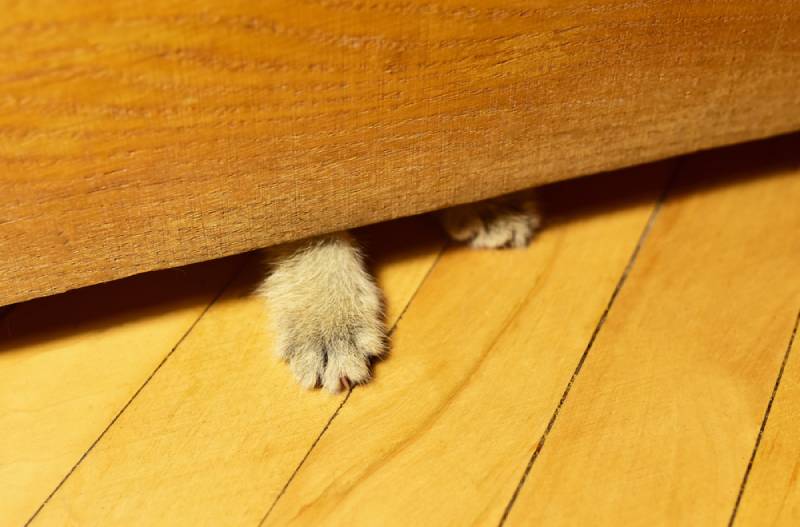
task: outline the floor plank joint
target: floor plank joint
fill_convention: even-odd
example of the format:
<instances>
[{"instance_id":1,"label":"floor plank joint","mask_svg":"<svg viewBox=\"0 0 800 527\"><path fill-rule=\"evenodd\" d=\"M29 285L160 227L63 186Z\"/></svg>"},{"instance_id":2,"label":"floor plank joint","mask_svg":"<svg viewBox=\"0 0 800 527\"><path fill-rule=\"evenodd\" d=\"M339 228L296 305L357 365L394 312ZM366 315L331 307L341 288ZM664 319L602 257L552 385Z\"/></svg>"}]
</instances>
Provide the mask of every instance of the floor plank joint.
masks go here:
<instances>
[{"instance_id":1,"label":"floor plank joint","mask_svg":"<svg viewBox=\"0 0 800 527\"><path fill-rule=\"evenodd\" d=\"M728 524L729 527L733 527L742 498L746 489L748 480L760 446L769 418L770 413L781 383L797 333L798 327L800 323L800 310L798 314L789 339L784 357L774 384L773 390L765 410L755 443L744 474Z\"/></svg>"}]
</instances>

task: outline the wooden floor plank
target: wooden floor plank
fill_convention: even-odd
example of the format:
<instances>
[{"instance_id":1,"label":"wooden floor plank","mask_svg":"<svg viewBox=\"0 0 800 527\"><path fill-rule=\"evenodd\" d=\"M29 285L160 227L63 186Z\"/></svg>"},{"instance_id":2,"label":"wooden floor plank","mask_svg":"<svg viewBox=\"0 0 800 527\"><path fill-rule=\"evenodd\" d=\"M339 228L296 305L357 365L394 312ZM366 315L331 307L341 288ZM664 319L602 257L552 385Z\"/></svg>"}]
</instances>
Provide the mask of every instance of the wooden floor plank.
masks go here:
<instances>
[{"instance_id":1,"label":"wooden floor plank","mask_svg":"<svg viewBox=\"0 0 800 527\"><path fill-rule=\"evenodd\" d=\"M704 155L688 161L574 385L508 517L507 525L723 525L728 521L781 364L800 301L800 281L798 277L800 217L800 141L796 137Z\"/></svg>"},{"instance_id":2,"label":"wooden floor plank","mask_svg":"<svg viewBox=\"0 0 800 527\"><path fill-rule=\"evenodd\" d=\"M13 306L0 317L0 487L0 525L19 525L25 522L66 475L163 359L185 334L229 279L241 261L229 259L202 265L150 274Z\"/></svg>"},{"instance_id":3,"label":"wooden floor plank","mask_svg":"<svg viewBox=\"0 0 800 527\"><path fill-rule=\"evenodd\" d=\"M768 420L749 475L735 519L735 526L800 526L800 342L796 324L792 337L792 348L788 351L787 363L772 406L768 416Z\"/></svg>"},{"instance_id":4,"label":"wooden floor plank","mask_svg":"<svg viewBox=\"0 0 800 527\"><path fill-rule=\"evenodd\" d=\"M550 225L529 251L483 252L448 248L436 264L443 242L435 230L417 218L361 232L387 295L390 321L401 318L389 358L377 366L375 382L343 398L298 389L286 368L264 350L272 346L262 302L248 294L258 277L255 260L199 322L109 429L104 430L164 356L155 353L180 323L189 327L219 288L191 272L228 279L237 265L215 274L206 268L111 284L103 294L93 289L17 306L0 314L0 525L23 523L101 433L102 437L33 520L42 525L190 524L255 525L275 503L265 523L496 524L517 488L508 524L725 524L730 517L754 450L735 525L798 524L798 342L787 356L787 342L800 305L800 247L796 235L800 226L800 136L707 154L685 164L603 324L599 324L666 177L663 166L555 185L544 190ZM517 487L544 433L545 441L523 486ZM597 327L600 331L583 364L579 361ZM785 356L786 364L777 392L775 387Z\"/></svg>"},{"instance_id":5,"label":"wooden floor plank","mask_svg":"<svg viewBox=\"0 0 800 527\"><path fill-rule=\"evenodd\" d=\"M250 293L261 265L252 265L208 312L170 358L34 520L33 525L117 525L121 524L256 525L264 513L264 506L274 500L344 397L301 390L285 366L270 353L271 343L263 301ZM387 298L390 324L396 320L438 257L444 242L440 233L423 220L412 218L366 232L369 254Z\"/></svg>"},{"instance_id":6,"label":"wooden floor plank","mask_svg":"<svg viewBox=\"0 0 800 527\"><path fill-rule=\"evenodd\" d=\"M525 466L535 440L546 425L642 233L668 172L665 164L557 187L560 195L546 195L544 202L573 214L555 218L528 250L499 252L454 248L446 252L419 292L396 331L391 358L380 366L374 385L355 390L267 518L266 524L453 525L496 523ZM634 188L640 192L630 203L608 204L609 196L629 194ZM605 202L609 209L593 208Z\"/></svg>"}]
</instances>

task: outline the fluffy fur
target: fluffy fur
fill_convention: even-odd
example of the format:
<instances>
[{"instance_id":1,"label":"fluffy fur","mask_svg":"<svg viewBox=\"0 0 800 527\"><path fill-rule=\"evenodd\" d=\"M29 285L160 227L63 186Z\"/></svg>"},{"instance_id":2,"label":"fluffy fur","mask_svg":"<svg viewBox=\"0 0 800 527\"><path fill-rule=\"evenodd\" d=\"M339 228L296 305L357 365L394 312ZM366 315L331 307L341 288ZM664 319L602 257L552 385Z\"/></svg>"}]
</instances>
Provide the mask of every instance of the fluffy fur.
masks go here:
<instances>
[{"instance_id":1,"label":"fluffy fur","mask_svg":"<svg viewBox=\"0 0 800 527\"><path fill-rule=\"evenodd\" d=\"M323 387L333 393L350 384L365 382L369 377L369 359L384 352L384 329L380 291L364 268L362 256L353 239L348 233L336 233L277 247L267 252L272 269L262 289L271 307L275 329L277 354L289 363L290 368L301 385L307 388L315 387L320 380Z\"/></svg>"},{"instance_id":2,"label":"fluffy fur","mask_svg":"<svg viewBox=\"0 0 800 527\"><path fill-rule=\"evenodd\" d=\"M268 275L260 290L271 308L278 356L285 360L300 384L307 389L320 385L333 394L355 383L365 383L370 377L369 367L371 359L385 352L385 329L383 319L381 293L364 266L362 255L353 238L344 231L279 246L267 250ZM517 195L504 198L456 207L439 213L442 224L453 239L466 242L476 248L498 248L521 247L527 245L540 223L538 211L530 195Z\"/></svg>"},{"instance_id":3,"label":"fluffy fur","mask_svg":"<svg viewBox=\"0 0 800 527\"><path fill-rule=\"evenodd\" d=\"M530 196L523 194L473 204L463 205L444 210L440 214L441 223L450 236L455 240L465 242L475 248L486 249L509 248L521 248L527 246L541 223L536 201Z\"/></svg>"}]
</instances>

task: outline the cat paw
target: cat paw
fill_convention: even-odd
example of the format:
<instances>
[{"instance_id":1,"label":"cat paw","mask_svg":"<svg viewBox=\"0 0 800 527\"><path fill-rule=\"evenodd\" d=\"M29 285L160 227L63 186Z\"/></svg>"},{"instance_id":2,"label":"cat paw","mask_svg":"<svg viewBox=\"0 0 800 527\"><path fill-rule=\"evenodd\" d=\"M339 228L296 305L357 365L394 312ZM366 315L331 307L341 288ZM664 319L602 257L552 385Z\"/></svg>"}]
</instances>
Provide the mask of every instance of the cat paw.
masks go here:
<instances>
[{"instance_id":1,"label":"cat paw","mask_svg":"<svg viewBox=\"0 0 800 527\"><path fill-rule=\"evenodd\" d=\"M541 217L534 199L523 199L518 201L506 200L488 201L458 206L442 211L441 220L445 229L454 240L468 243L472 248L521 248L527 246L541 224Z\"/></svg>"},{"instance_id":2,"label":"cat paw","mask_svg":"<svg viewBox=\"0 0 800 527\"><path fill-rule=\"evenodd\" d=\"M338 325L323 327L330 321L317 319L319 331L308 332L304 331L307 323L293 324L287 321L286 334L279 337L276 351L289 365L290 369L301 386L308 389L320 386L332 393L336 393L353 385L367 382L370 378L370 362L372 357L380 355L383 351L383 334L375 329L373 320L364 320L362 327L350 327Z\"/></svg>"},{"instance_id":3,"label":"cat paw","mask_svg":"<svg viewBox=\"0 0 800 527\"><path fill-rule=\"evenodd\" d=\"M339 234L314 239L270 252L272 270L261 290L266 297L271 310L276 338L275 349L278 356L285 360L299 383L309 389L320 385L332 394L369 380L371 359L383 353L385 335L380 292L365 269L359 252L349 235Z\"/></svg>"}]
</instances>

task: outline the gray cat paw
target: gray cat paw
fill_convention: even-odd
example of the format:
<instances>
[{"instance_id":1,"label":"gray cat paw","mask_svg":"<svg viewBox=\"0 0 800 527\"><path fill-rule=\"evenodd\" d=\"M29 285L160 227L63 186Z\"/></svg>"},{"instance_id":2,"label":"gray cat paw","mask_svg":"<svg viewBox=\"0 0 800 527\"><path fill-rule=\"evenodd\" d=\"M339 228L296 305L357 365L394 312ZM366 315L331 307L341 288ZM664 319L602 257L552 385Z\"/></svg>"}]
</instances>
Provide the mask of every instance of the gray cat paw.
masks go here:
<instances>
[{"instance_id":1,"label":"gray cat paw","mask_svg":"<svg viewBox=\"0 0 800 527\"><path fill-rule=\"evenodd\" d=\"M475 248L521 248L527 246L541 224L541 219L536 202L532 199L524 199L517 201L507 200L489 201L455 207L442 212L442 223L445 229L454 240L465 242Z\"/></svg>"},{"instance_id":2,"label":"gray cat paw","mask_svg":"<svg viewBox=\"0 0 800 527\"><path fill-rule=\"evenodd\" d=\"M361 255L349 235L343 233L314 239L271 250L272 270L261 289L270 306L276 339L275 349L278 356L285 360L299 383L306 388L320 386L333 393L370 380L370 359L383 353L385 347L381 295L369 274L365 271Z\"/></svg>"}]
</instances>

